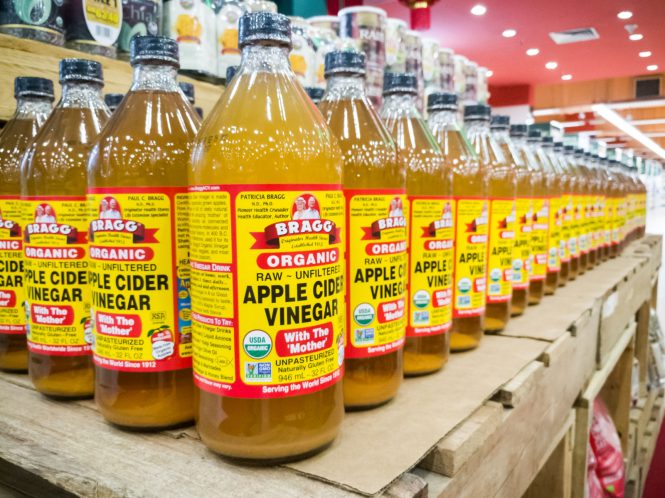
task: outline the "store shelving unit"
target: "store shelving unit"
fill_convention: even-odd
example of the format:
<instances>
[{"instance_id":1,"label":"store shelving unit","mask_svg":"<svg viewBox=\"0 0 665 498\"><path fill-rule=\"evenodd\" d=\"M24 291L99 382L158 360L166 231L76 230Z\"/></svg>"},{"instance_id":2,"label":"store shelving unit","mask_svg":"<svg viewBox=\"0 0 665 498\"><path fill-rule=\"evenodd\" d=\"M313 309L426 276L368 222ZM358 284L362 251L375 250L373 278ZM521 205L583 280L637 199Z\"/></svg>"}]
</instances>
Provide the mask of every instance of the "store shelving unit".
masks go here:
<instances>
[{"instance_id":1,"label":"store shelving unit","mask_svg":"<svg viewBox=\"0 0 665 498\"><path fill-rule=\"evenodd\" d=\"M358 495L405 497L584 497L588 435L593 400L599 395L607 404L622 441L628 478L628 497L638 497L645 480L665 408L662 387L649 385L648 371L662 347L649 336L652 289L656 285L662 250L661 237L649 236L628 246L623 255L584 275L511 322L503 334L485 337L478 350L453 356L449 364L435 375L407 380L394 402L374 411L348 414L337 442L315 458L276 467L250 467L230 463L206 450L193 427L151 434L127 433L106 424L98 414L92 401L56 402L36 394L26 376L0 374L0 399L10 401L0 404L0 483L27 491L114 496L132 494L144 496L185 495L345 496ZM640 365L638 403L633 404L631 376L635 359Z\"/></svg>"},{"instance_id":2,"label":"store shelving unit","mask_svg":"<svg viewBox=\"0 0 665 498\"><path fill-rule=\"evenodd\" d=\"M13 94L13 83L16 76L39 76L49 78L57 83L59 61L64 58L85 58L99 61L103 65L105 80L104 93L126 93L131 83L132 71L131 67L127 61L116 60L38 42L0 34L0 121L5 121L10 118L14 111L15 105ZM197 106L203 107L205 114L209 113L221 94L223 88L184 76L180 76L179 80L193 83L195 87ZM59 96L59 85L56 85L56 96Z\"/></svg>"}]
</instances>

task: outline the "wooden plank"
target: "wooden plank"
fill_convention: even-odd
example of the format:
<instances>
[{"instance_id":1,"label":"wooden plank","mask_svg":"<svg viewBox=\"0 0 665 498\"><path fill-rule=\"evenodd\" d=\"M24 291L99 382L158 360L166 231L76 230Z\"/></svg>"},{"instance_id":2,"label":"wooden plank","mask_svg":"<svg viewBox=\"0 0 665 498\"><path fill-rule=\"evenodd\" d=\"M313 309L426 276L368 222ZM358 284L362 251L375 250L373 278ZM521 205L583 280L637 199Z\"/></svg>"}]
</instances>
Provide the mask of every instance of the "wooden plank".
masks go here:
<instances>
[{"instance_id":1,"label":"wooden plank","mask_svg":"<svg viewBox=\"0 0 665 498\"><path fill-rule=\"evenodd\" d=\"M212 454L197 440L186 437L175 437L169 433L128 433L110 426L93 410L80 404L59 402L45 398L31 389L3 381L0 385L0 399L13 401L0 403L0 460L5 468L11 466L24 469L33 481L29 485L42 481L77 496L140 496L145 497L182 496L245 496L249 495L302 496L352 496L350 492L306 477L282 467L261 467L232 464ZM36 495L48 496L51 488L44 488L44 492Z\"/></svg>"},{"instance_id":2,"label":"wooden plank","mask_svg":"<svg viewBox=\"0 0 665 498\"><path fill-rule=\"evenodd\" d=\"M548 457L546 462L542 466L538 474L525 493L522 498L541 498L546 496L549 498L570 498L571 494L572 462L572 457L574 438L574 432L575 412L571 410L569 418L563 429L565 431L563 437L555 443L556 447Z\"/></svg>"},{"instance_id":3,"label":"wooden plank","mask_svg":"<svg viewBox=\"0 0 665 498\"><path fill-rule=\"evenodd\" d=\"M419 464L419 467L450 477L454 476L470 457L474 453L485 444L490 435L496 430L503 419L503 405L492 401L488 401L474 412L469 418L465 420L442 440L435 447Z\"/></svg>"},{"instance_id":4,"label":"wooden plank","mask_svg":"<svg viewBox=\"0 0 665 498\"><path fill-rule=\"evenodd\" d=\"M635 356L639 363L639 396L643 397L647 395L648 372L648 365L650 353L649 346L649 337L650 305L649 301L645 300L637 314L637 323L635 345Z\"/></svg>"},{"instance_id":5,"label":"wooden plank","mask_svg":"<svg viewBox=\"0 0 665 498\"><path fill-rule=\"evenodd\" d=\"M394 483L389 488L379 495L384 498L427 498L428 494L428 484L426 480L416 474L410 473L405 473Z\"/></svg>"},{"instance_id":6,"label":"wooden plank","mask_svg":"<svg viewBox=\"0 0 665 498\"><path fill-rule=\"evenodd\" d=\"M539 361L533 361L525 367L514 377L501 387L498 393L494 396L494 400L501 403L506 407L514 408L520 403L529 398L530 392L534 389L538 388L545 370L545 365Z\"/></svg>"},{"instance_id":7,"label":"wooden plank","mask_svg":"<svg viewBox=\"0 0 665 498\"><path fill-rule=\"evenodd\" d=\"M52 79L56 84L58 80L58 65L60 60L64 58L84 58L98 61L103 65L105 84L104 93L126 93L129 88L132 77L132 70L128 62L98 56L34 41L0 34L0 61L2 61L2 71L0 71L0 120L7 120L13 114L15 105L13 95L13 87L15 76L38 76ZM185 76L179 76L179 80L195 84L196 104L204 109L205 113L209 113L221 94L223 88L208 83L195 80ZM60 92L59 85L55 84L56 94L59 99Z\"/></svg>"}]
</instances>

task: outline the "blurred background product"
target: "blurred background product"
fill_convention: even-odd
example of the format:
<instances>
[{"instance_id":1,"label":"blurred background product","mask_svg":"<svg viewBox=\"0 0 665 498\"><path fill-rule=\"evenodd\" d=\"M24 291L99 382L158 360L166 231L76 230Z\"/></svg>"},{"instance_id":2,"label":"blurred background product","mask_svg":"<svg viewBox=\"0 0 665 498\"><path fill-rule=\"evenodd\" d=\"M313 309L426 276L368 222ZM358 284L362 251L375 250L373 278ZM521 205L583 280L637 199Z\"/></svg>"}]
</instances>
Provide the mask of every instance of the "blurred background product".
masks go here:
<instances>
[{"instance_id":1,"label":"blurred background product","mask_svg":"<svg viewBox=\"0 0 665 498\"><path fill-rule=\"evenodd\" d=\"M8 34L22 38L31 39L56 45L64 45L65 28L63 0L26 0L22 1L10 0L0 0L0 33Z\"/></svg>"}]
</instances>

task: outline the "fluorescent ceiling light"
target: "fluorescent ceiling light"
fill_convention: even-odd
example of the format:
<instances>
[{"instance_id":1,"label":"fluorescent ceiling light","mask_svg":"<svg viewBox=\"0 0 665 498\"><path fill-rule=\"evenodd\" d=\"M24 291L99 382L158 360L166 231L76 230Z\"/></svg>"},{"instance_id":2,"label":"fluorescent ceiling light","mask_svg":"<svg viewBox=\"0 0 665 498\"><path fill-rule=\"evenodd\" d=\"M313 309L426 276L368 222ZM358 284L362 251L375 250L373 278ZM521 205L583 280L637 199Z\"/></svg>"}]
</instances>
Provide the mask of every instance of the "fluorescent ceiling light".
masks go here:
<instances>
[{"instance_id":1,"label":"fluorescent ceiling light","mask_svg":"<svg viewBox=\"0 0 665 498\"><path fill-rule=\"evenodd\" d=\"M557 68L559 63L552 61L545 63L545 67L549 70L553 70Z\"/></svg>"},{"instance_id":2,"label":"fluorescent ceiling light","mask_svg":"<svg viewBox=\"0 0 665 498\"><path fill-rule=\"evenodd\" d=\"M567 128L583 126L587 123L586 122L582 120L578 120L580 121L572 121L562 122L561 124L562 128Z\"/></svg>"},{"instance_id":3,"label":"fluorescent ceiling light","mask_svg":"<svg viewBox=\"0 0 665 498\"><path fill-rule=\"evenodd\" d=\"M473 6L470 11L473 15L477 16L481 16L485 14L487 12L487 8L483 5L482 4L478 4L474 6Z\"/></svg>"},{"instance_id":4,"label":"fluorescent ceiling light","mask_svg":"<svg viewBox=\"0 0 665 498\"><path fill-rule=\"evenodd\" d=\"M617 16L619 19L624 20L630 19L633 15L633 13L629 11L622 11L618 13Z\"/></svg>"},{"instance_id":5,"label":"fluorescent ceiling light","mask_svg":"<svg viewBox=\"0 0 665 498\"><path fill-rule=\"evenodd\" d=\"M568 81L572 79L572 75L570 74L565 74L561 76L561 79L565 81Z\"/></svg>"},{"instance_id":6,"label":"fluorescent ceiling light","mask_svg":"<svg viewBox=\"0 0 665 498\"><path fill-rule=\"evenodd\" d=\"M559 129L563 129L562 123L556 120L550 120L550 125Z\"/></svg>"},{"instance_id":7,"label":"fluorescent ceiling light","mask_svg":"<svg viewBox=\"0 0 665 498\"><path fill-rule=\"evenodd\" d=\"M493 76L493 74L494 74L492 70L487 70L486 73L486 75L488 78Z\"/></svg>"},{"instance_id":8,"label":"fluorescent ceiling light","mask_svg":"<svg viewBox=\"0 0 665 498\"><path fill-rule=\"evenodd\" d=\"M633 120L629 121L631 125L636 126L650 125L665 124L665 118L654 118L656 119L651 119Z\"/></svg>"},{"instance_id":9,"label":"fluorescent ceiling light","mask_svg":"<svg viewBox=\"0 0 665 498\"><path fill-rule=\"evenodd\" d=\"M644 58L650 57L652 54L652 52L650 51L643 51L638 53L639 57Z\"/></svg>"},{"instance_id":10,"label":"fluorescent ceiling light","mask_svg":"<svg viewBox=\"0 0 665 498\"><path fill-rule=\"evenodd\" d=\"M645 133L645 135L649 137L660 138L665 137L665 132L653 132L651 133Z\"/></svg>"},{"instance_id":11,"label":"fluorescent ceiling light","mask_svg":"<svg viewBox=\"0 0 665 498\"><path fill-rule=\"evenodd\" d=\"M506 38L511 38L517 35L517 31L513 29L507 29L503 31L502 36Z\"/></svg>"},{"instance_id":12,"label":"fluorescent ceiling light","mask_svg":"<svg viewBox=\"0 0 665 498\"><path fill-rule=\"evenodd\" d=\"M613 125L640 143L660 157L665 159L665 150L644 134L634 126L629 123L617 113L604 104L592 104L592 110Z\"/></svg>"},{"instance_id":13,"label":"fluorescent ceiling light","mask_svg":"<svg viewBox=\"0 0 665 498\"><path fill-rule=\"evenodd\" d=\"M634 33L628 36L631 41L638 41L643 39L643 35L639 33Z\"/></svg>"},{"instance_id":14,"label":"fluorescent ceiling light","mask_svg":"<svg viewBox=\"0 0 665 498\"><path fill-rule=\"evenodd\" d=\"M539 54L540 52L541 51L537 48L530 48L526 50L526 54L529 56L535 56Z\"/></svg>"},{"instance_id":15,"label":"fluorescent ceiling light","mask_svg":"<svg viewBox=\"0 0 665 498\"><path fill-rule=\"evenodd\" d=\"M650 100L644 100L624 102L613 103L607 104L608 107L615 110L633 109L638 108L643 108L658 107L665 106L665 99L652 99Z\"/></svg>"},{"instance_id":16,"label":"fluorescent ceiling light","mask_svg":"<svg viewBox=\"0 0 665 498\"><path fill-rule=\"evenodd\" d=\"M651 64L653 65L649 65L645 68L649 71L654 71L658 70L659 66L655 64Z\"/></svg>"},{"instance_id":17,"label":"fluorescent ceiling light","mask_svg":"<svg viewBox=\"0 0 665 498\"><path fill-rule=\"evenodd\" d=\"M552 108L546 109L548 108L544 109L540 109L532 111L533 116L537 117L544 116L562 114L564 114L564 111L560 108Z\"/></svg>"}]
</instances>

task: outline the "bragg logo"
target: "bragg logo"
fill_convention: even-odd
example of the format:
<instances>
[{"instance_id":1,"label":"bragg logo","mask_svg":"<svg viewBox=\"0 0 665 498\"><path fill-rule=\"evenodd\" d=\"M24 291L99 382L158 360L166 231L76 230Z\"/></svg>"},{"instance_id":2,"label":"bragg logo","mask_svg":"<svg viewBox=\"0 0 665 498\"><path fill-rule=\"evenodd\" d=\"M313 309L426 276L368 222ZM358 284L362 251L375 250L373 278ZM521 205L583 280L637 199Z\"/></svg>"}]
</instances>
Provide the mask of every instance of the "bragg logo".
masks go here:
<instances>
[{"instance_id":1,"label":"bragg logo","mask_svg":"<svg viewBox=\"0 0 665 498\"><path fill-rule=\"evenodd\" d=\"M66 224L58 224L55 211L51 205L47 203L38 204L33 214L33 218L34 222L26 225L24 238L26 242L30 242L31 235L58 235L66 237L68 244L81 243L86 243L85 234L79 234L76 228Z\"/></svg>"},{"instance_id":2,"label":"bragg logo","mask_svg":"<svg viewBox=\"0 0 665 498\"><path fill-rule=\"evenodd\" d=\"M477 218L473 219L472 223L467 223L466 232L469 233L473 233L477 232L479 227L483 225L487 225L488 221L488 207L486 202L484 202L482 208L481 216Z\"/></svg>"},{"instance_id":3,"label":"bragg logo","mask_svg":"<svg viewBox=\"0 0 665 498\"><path fill-rule=\"evenodd\" d=\"M11 220L7 219L2 219L2 216L0 212L0 229L8 230L9 234L9 237L21 237L21 229L19 224Z\"/></svg>"},{"instance_id":4,"label":"bragg logo","mask_svg":"<svg viewBox=\"0 0 665 498\"><path fill-rule=\"evenodd\" d=\"M124 219L120 205L116 199L110 195L101 199L98 209L98 218L90 222L89 229L90 240L94 242L96 233L103 232L111 232L128 233L133 236L133 243L152 243L156 242L154 235L157 229L146 229L142 223L136 221Z\"/></svg>"},{"instance_id":5,"label":"bragg logo","mask_svg":"<svg viewBox=\"0 0 665 498\"><path fill-rule=\"evenodd\" d=\"M453 220L452 211L452 207L450 202L446 202L442 210L441 217L433 221L427 226L422 228L423 232L421 236L422 238L435 237L438 230L448 228L453 228L454 225Z\"/></svg>"},{"instance_id":6,"label":"bragg logo","mask_svg":"<svg viewBox=\"0 0 665 498\"><path fill-rule=\"evenodd\" d=\"M280 239L284 237L315 234L328 235L330 245L339 242L340 238L339 229L333 221L321 218L319 202L313 194L303 193L294 200L291 211L291 220L278 222L267 226L263 232L253 232L252 236L256 239L251 249L280 248Z\"/></svg>"},{"instance_id":7,"label":"bragg logo","mask_svg":"<svg viewBox=\"0 0 665 498\"><path fill-rule=\"evenodd\" d=\"M390 203L388 217L375 221L368 227L362 227L365 232L363 239L364 240L380 239L383 231L395 228L406 228L407 224L406 218L404 216L402 199L399 197L394 197Z\"/></svg>"}]
</instances>

